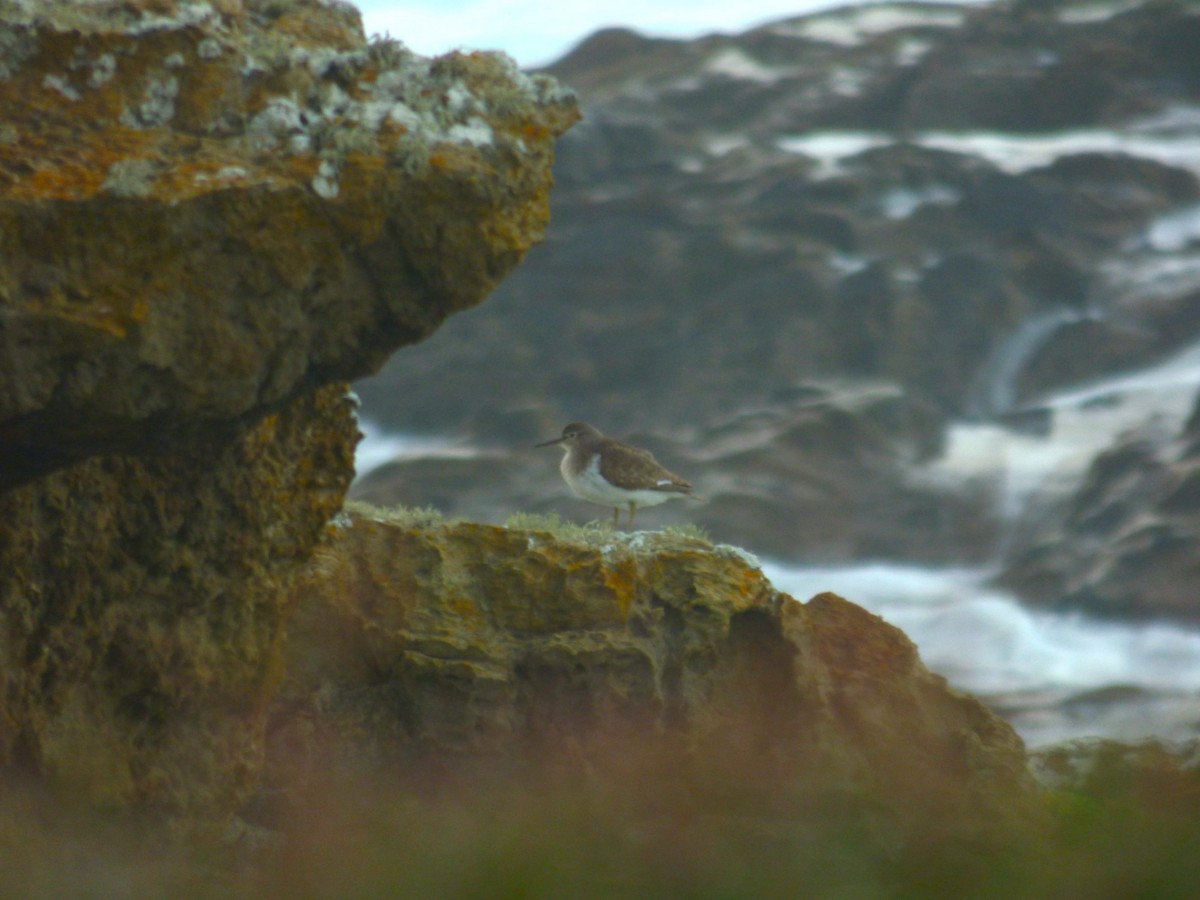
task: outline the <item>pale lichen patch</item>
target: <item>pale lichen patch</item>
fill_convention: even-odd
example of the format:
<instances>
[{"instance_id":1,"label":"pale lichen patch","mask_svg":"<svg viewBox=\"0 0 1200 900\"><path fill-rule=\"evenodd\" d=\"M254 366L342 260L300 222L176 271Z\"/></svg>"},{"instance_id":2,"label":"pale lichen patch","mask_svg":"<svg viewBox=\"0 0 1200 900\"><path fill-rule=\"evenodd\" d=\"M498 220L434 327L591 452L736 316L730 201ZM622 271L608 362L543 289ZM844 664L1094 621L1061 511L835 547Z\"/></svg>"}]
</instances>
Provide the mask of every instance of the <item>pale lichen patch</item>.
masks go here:
<instances>
[{"instance_id":1,"label":"pale lichen patch","mask_svg":"<svg viewBox=\"0 0 1200 900\"><path fill-rule=\"evenodd\" d=\"M100 190L119 197L146 197L152 193L157 167L152 161L145 159L126 159L114 163L109 169Z\"/></svg>"},{"instance_id":2,"label":"pale lichen patch","mask_svg":"<svg viewBox=\"0 0 1200 900\"><path fill-rule=\"evenodd\" d=\"M14 24L4 23L0 26L0 80L5 80L22 67L24 63L38 51L39 45L36 35L31 29Z\"/></svg>"},{"instance_id":3,"label":"pale lichen patch","mask_svg":"<svg viewBox=\"0 0 1200 900\"><path fill-rule=\"evenodd\" d=\"M278 72L290 69L303 69L307 77L295 80L291 92L268 102L246 128L258 150L281 149L292 154L361 152L387 155L394 165L414 173L429 166L433 148L444 143L480 148L506 142L519 153L527 148L518 128L498 129L497 124L527 118L539 103L568 102L574 95L559 89L552 78L524 76L507 55L488 53L451 53L433 60L414 54L400 42L387 37L374 39L366 49L349 51L320 48L291 47L265 40L247 50L243 71Z\"/></svg>"},{"instance_id":4,"label":"pale lichen patch","mask_svg":"<svg viewBox=\"0 0 1200 900\"><path fill-rule=\"evenodd\" d=\"M46 25L63 32L74 31L86 34L113 32L136 36L162 31L202 25L211 28L224 28L221 14L207 0L182 0L169 12L170 6L166 4L156 6L125 3L70 0L3 0L0 4L0 12L6 20L33 25Z\"/></svg>"},{"instance_id":5,"label":"pale lichen patch","mask_svg":"<svg viewBox=\"0 0 1200 900\"><path fill-rule=\"evenodd\" d=\"M341 515L410 528L433 527L448 523L440 512L431 507L421 508L397 507L382 507L359 500L346 500Z\"/></svg>"},{"instance_id":6,"label":"pale lichen patch","mask_svg":"<svg viewBox=\"0 0 1200 900\"><path fill-rule=\"evenodd\" d=\"M207 61L211 61L220 57L223 52L223 48L220 42L215 39L210 37L206 37L199 41L196 46L196 52L200 59Z\"/></svg>"},{"instance_id":7,"label":"pale lichen patch","mask_svg":"<svg viewBox=\"0 0 1200 900\"><path fill-rule=\"evenodd\" d=\"M317 195L328 200L336 198L340 191L338 180L338 170L336 164L328 159L323 159L319 166L317 175L312 179L311 186Z\"/></svg>"},{"instance_id":8,"label":"pale lichen patch","mask_svg":"<svg viewBox=\"0 0 1200 900\"><path fill-rule=\"evenodd\" d=\"M744 564L749 568L757 570L761 570L762 564L757 556L742 548L733 545L725 544L719 544L714 547L714 552L719 556L736 559Z\"/></svg>"},{"instance_id":9,"label":"pale lichen patch","mask_svg":"<svg viewBox=\"0 0 1200 900\"><path fill-rule=\"evenodd\" d=\"M79 91L72 86L68 80L61 76L51 74L47 74L43 79L42 86L48 89L56 91L69 100L74 101L78 101L81 97Z\"/></svg>"},{"instance_id":10,"label":"pale lichen patch","mask_svg":"<svg viewBox=\"0 0 1200 900\"><path fill-rule=\"evenodd\" d=\"M152 77L147 81L143 99L136 105L123 111L120 117L121 123L129 127L138 128L160 127L170 122L175 115L175 103L179 93L179 80L173 76L161 77Z\"/></svg>"},{"instance_id":11,"label":"pale lichen patch","mask_svg":"<svg viewBox=\"0 0 1200 900\"><path fill-rule=\"evenodd\" d=\"M92 70L88 78L88 86L94 89L98 89L111 80L116 71L116 61L114 55L110 53L102 53L92 64Z\"/></svg>"}]
</instances>

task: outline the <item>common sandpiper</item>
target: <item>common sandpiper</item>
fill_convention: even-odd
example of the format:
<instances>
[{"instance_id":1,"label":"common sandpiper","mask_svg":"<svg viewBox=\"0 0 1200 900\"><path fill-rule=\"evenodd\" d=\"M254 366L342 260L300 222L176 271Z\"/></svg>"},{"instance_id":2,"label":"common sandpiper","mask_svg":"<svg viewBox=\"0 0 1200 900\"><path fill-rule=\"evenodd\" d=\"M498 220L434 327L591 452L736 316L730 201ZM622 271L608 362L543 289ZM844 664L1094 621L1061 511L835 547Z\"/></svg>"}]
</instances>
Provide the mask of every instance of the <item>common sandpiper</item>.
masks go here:
<instances>
[{"instance_id":1,"label":"common sandpiper","mask_svg":"<svg viewBox=\"0 0 1200 900\"><path fill-rule=\"evenodd\" d=\"M638 506L658 505L668 500L684 497L699 500L690 483L662 467L649 451L633 447L606 436L596 428L584 422L574 422L564 428L561 437L541 443L537 447L561 445L565 451L560 467L563 478L576 496L591 503L614 508L613 528L618 527L620 508L628 504L629 514L628 526L631 530Z\"/></svg>"}]
</instances>

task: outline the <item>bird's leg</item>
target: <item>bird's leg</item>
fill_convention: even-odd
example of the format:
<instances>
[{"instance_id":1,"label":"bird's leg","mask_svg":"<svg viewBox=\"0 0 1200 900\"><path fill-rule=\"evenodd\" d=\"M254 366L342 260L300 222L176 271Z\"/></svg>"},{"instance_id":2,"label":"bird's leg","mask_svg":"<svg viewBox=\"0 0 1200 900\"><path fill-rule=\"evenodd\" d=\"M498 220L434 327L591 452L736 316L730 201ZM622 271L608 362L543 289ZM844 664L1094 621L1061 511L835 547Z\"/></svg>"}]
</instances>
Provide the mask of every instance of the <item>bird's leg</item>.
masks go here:
<instances>
[{"instance_id":1,"label":"bird's leg","mask_svg":"<svg viewBox=\"0 0 1200 900\"><path fill-rule=\"evenodd\" d=\"M631 532L633 527L634 518L636 514L637 507L636 503L631 501L629 505L630 507L630 513L628 527Z\"/></svg>"},{"instance_id":2,"label":"bird's leg","mask_svg":"<svg viewBox=\"0 0 1200 900\"><path fill-rule=\"evenodd\" d=\"M619 526L619 507L614 507L614 514L612 526L613 530L616 530Z\"/></svg>"}]
</instances>

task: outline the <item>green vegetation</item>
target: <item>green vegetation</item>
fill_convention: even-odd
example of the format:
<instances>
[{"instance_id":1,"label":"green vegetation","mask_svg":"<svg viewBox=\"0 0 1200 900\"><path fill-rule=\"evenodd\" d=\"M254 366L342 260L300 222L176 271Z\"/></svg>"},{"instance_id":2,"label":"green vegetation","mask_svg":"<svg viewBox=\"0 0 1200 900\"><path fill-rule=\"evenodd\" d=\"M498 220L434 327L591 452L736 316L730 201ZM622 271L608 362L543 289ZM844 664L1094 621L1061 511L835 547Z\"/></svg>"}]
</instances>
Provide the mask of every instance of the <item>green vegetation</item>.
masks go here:
<instances>
[{"instance_id":1,"label":"green vegetation","mask_svg":"<svg viewBox=\"0 0 1200 900\"><path fill-rule=\"evenodd\" d=\"M630 533L613 529L607 520L595 520L582 524L569 521L554 513L537 513L517 512L508 517L503 524L506 529L546 532L563 541L598 546L629 539L636 535L650 534L663 537L700 542L711 548L711 537L702 527L689 523ZM357 500L347 500L343 511L354 516L409 528L422 528L455 523L459 519L448 519L435 508L384 507Z\"/></svg>"},{"instance_id":2,"label":"green vegetation","mask_svg":"<svg viewBox=\"0 0 1200 900\"><path fill-rule=\"evenodd\" d=\"M418 508L410 508L401 506L383 507L356 500L347 500L344 505L344 511L354 516L409 528L417 528L432 527L448 523L442 513L432 507Z\"/></svg>"},{"instance_id":3,"label":"green vegetation","mask_svg":"<svg viewBox=\"0 0 1200 900\"><path fill-rule=\"evenodd\" d=\"M1200 820L1195 803L1200 782L1194 774L1116 771L1103 782L1043 793L1032 815L988 832L961 830L935 821L913 824L904 833L871 814L871 802L826 791L799 798L763 782L746 784L737 765L677 753L641 754L628 735L606 755L581 768L560 757L448 771L442 764L406 774L312 772L267 830L243 829L240 842L219 852L193 845L171 846L143 824L52 808L43 794L10 791L0 802L0 866L6 899L76 896L169 896L174 898L393 897L511 898L614 897L760 898L1085 898L1089 900L1192 897L1200 880Z\"/></svg>"},{"instance_id":4,"label":"green vegetation","mask_svg":"<svg viewBox=\"0 0 1200 900\"><path fill-rule=\"evenodd\" d=\"M507 517L503 526L509 529L547 532L559 539L576 543L593 544L611 542L614 532L606 521L594 520L582 525L565 520L555 513L544 514L519 512Z\"/></svg>"},{"instance_id":5,"label":"green vegetation","mask_svg":"<svg viewBox=\"0 0 1200 900\"><path fill-rule=\"evenodd\" d=\"M504 527L517 530L544 531L561 540L591 545L608 544L643 532L628 532L613 529L607 520L594 520L582 525L562 519L558 514L516 513L505 520ZM711 547L711 541L707 532L699 526L689 523L659 529L647 529L661 536L702 542Z\"/></svg>"},{"instance_id":6,"label":"green vegetation","mask_svg":"<svg viewBox=\"0 0 1200 900\"><path fill-rule=\"evenodd\" d=\"M412 55L404 43L398 39L385 32L384 34L373 34L369 40L367 52L370 62L380 70L396 68L406 63Z\"/></svg>"}]
</instances>

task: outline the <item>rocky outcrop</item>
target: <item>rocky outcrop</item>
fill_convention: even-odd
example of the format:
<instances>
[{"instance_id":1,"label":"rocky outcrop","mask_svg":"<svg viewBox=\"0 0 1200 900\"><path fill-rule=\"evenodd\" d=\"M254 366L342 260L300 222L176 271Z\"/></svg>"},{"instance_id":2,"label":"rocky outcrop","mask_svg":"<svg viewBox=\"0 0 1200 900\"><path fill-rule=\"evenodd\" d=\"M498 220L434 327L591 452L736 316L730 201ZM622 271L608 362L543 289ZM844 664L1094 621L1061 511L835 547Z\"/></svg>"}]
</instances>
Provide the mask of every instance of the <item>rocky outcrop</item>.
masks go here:
<instances>
[{"instance_id":1,"label":"rocky outcrop","mask_svg":"<svg viewBox=\"0 0 1200 900\"><path fill-rule=\"evenodd\" d=\"M398 347L428 336L447 315L480 302L541 236L547 221L553 142L578 116L573 99L548 79L526 77L504 56L465 53L424 60L390 39L367 43L355 8L342 2L239 0L27 3L0 2L0 544L0 773L22 772L91 804L154 810L179 820L224 819L259 777L265 709L280 678L289 581L344 498L358 434L343 380L372 372Z\"/></svg>"},{"instance_id":2,"label":"rocky outcrop","mask_svg":"<svg viewBox=\"0 0 1200 900\"><path fill-rule=\"evenodd\" d=\"M0 147L0 342L0 478L9 486L97 453L127 453L195 436L213 423L257 416L329 381L360 377L375 371L397 347L426 337L451 313L479 303L542 235L547 220L552 140L578 117L573 100L548 79L522 75L506 57L479 53L424 60L393 41L366 42L353 6L313 1L200 3L4 4L0 101L5 121Z\"/></svg>"},{"instance_id":3,"label":"rocky outcrop","mask_svg":"<svg viewBox=\"0 0 1200 900\"><path fill-rule=\"evenodd\" d=\"M331 386L249 426L215 434L178 452L148 457L109 456L78 463L1 496L0 595L0 778L22 775L42 780L56 793L88 807L109 808L132 806L186 820L227 816L259 782L265 709L282 674L284 626L291 609L285 589L297 567L307 559L326 522L339 508L353 470L352 449L358 432L343 387Z\"/></svg>"},{"instance_id":4,"label":"rocky outcrop","mask_svg":"<svg viewBox=\"0 0 1200 900\"><path fill-rule=\"evenodd\" d=\"M426 515L357 508L341 520L295 593L298 610L289 635L287 679L273 708L269 757L276 787L368 764L394 774L457 758L456 766L540 753L553 760L617 745L626 760L663 753L722 760L729 791L773 797L756 815L775 816L785 806L830 793L883 805L889 825L911 827L934 814L960 827L988 810L1005 818L1018 813L1028 784L1022 743L1009 726L971 697L957 693L923 667L914 646L901 632L839 596L825 593L802 604L776 591L744 552L669 532L625 535L600 528L509 528L432 520Z\"/></svg>"}]
</instances>

